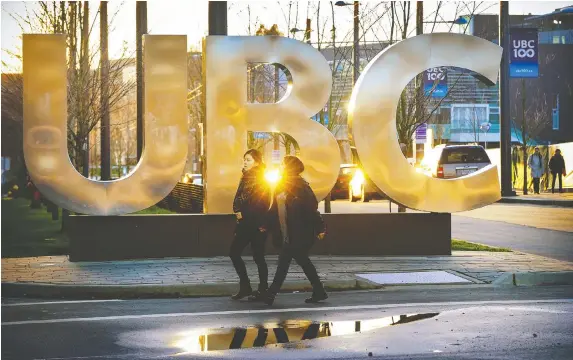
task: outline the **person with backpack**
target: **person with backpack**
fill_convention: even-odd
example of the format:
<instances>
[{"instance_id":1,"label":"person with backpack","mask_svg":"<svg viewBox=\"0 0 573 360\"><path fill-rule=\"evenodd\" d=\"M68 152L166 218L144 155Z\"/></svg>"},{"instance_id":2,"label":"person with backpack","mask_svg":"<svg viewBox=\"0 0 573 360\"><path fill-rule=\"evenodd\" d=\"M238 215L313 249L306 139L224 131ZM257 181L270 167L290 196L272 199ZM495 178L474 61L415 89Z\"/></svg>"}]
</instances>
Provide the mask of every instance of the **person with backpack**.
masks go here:
<instances>
[{"instance_id":1,"label":"person with backpack","mask_svg":"<svg viewBox=\"0 0 573 360\"><path fill-rule=\"evenodd\" d=\"M554 193L555 187L556 178L559 177L559 192L562 193L562 176L566 176L565 162L560 149L556 149L554 154L551 158L549 162L549 168L552 174L552 193Z\"/></svg>"},{"instance_id":2,"label":"person with backpack","mask_svg":"<svg viewBox=\"0 0 573 360\"><path fill-rule=\"evenodd\" d=\"M543 158L540 152L539 147L535 147L533 154L529 156L527 164L531 171L531 176L533 180L534 190L535 195L540 193L540 179L543 175L545 171L543 162Z\"/></svg>"},{"instance_id":3,"label":"person with backpack","mask_svg":"<svg viewBox=\"0 0 573 360\"><path fill-rule=\"evenodd\" d=\"M302 268L313 289L312 296L304 301L307 303L315 303L328 298L327 294L314 266L309 258L309 252L315 241L324 239L326 232L325 224L318 210L318 202L314 193L307 182L300 175L304 170L304 165L301 160L294 156L286 156L281 164L283 177L275 192L269 215L269 229L272 233L273 239L281 248L276 272L274 279L267 292L264 302L268 305L272 305L287 275L292 259Z\"/></svg>"}]
</instances>

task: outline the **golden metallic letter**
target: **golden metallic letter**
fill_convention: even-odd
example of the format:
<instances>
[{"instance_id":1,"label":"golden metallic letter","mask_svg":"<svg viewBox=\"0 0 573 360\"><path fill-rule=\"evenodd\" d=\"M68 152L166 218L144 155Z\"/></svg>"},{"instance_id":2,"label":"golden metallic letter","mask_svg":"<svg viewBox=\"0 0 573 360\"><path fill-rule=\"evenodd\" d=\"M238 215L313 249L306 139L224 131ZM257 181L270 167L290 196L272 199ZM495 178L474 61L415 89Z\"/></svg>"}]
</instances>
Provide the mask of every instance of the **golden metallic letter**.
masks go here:
<instances>
[{"instance_id":1,"label":"golden metallic letter","mask_svg":"<svg viewBox=\"0 0 573 360\"><path fill-rule=\"evenodd\" d=\"M139 164L126 178L112 181L96 181L87 179L77 172L70 161L67 146L67 85L66 40L65 35L37 35L25 34L23 42L24 110L24 156L30 176L42 194L59 206L75 212L92 215L119 215L138 211L152 206L169 194L181 176L187 157L187 118L186 95L187 85L186 36L145 35L145 148Z\"/></svg>"},{"instance_id":2,"label":"golden metallic letter","mask_svg":"<svg viewBox=\"0 0 573 360\"><path fill-rule=\"evenodd\" d=\"M332 83L330 68L322 55L315 48L296 40L278 36L244 37L208 36L205 42L206 128L205 213L232 213L232 201L240 179L243 153L247 150L247 131L287 133L297 140L300 148L300 157L306 169L303 175L309 182L319 200L328 195L336 180L340 165L340 152L335 137L323 126L309 118L322 109L330 94ZM279 63L286 67L291 74L293 83L284 98L275 104L247 104L247 63Z\"/></svg>"},{"instance_id":3,"label":"golden metallic letter","mask_svg":"<svg viewBox=\"0 0 573 360\"><path fill-rule=\"evenodd\" d=\"M361 75L353 91L350 106L349 123L353 140L362 163L366 172L377 186L394 201L412 209L434 212L454 212L470 210L491 204L500 199L500 189L496 166L491 165L466 177L449 180L431 178L414 170L403 156L397 139L396 120L397 105L401 94L406 85L419 73L429 68L441 66L453 66L468 69L483 75L495 84L502 54L502 48L488 41L472 36L448 33L435 33L413 37L400 42L384 50L370 62Z\"/></svg>"}]
</instances>

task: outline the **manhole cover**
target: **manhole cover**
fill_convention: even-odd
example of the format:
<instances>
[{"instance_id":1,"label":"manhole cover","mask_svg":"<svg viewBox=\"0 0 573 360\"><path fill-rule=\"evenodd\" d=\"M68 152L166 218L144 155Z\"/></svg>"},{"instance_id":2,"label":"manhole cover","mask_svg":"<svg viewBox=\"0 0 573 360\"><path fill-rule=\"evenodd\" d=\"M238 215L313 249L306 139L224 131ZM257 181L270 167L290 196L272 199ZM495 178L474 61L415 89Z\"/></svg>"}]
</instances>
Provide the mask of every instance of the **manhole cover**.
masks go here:
<instances>
[{"instance_id":1,"label":"manhole cover","mask_svg":"<svg viewBox=\"0 0 573 360\"><path fill-rule=\"evenodd\" d=\"M361 278L380 285L405 284L450 284L473 283L473 282L445 271L426 271L422 272L387 273L372 273L356 274L357 278Z\"/></svg>"}]
</instances>

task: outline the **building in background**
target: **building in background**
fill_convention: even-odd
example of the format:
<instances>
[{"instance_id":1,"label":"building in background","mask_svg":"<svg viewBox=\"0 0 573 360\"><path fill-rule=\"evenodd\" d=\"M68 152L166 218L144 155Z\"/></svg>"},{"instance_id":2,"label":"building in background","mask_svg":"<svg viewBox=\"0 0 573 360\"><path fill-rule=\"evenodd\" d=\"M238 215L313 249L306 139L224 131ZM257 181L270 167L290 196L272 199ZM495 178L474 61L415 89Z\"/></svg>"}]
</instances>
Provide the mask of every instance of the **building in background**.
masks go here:
<instances>
[{"instance_id":1,"label":"building in background","mask_svg":"<svg viewBox=\"0 0 573 360\"><path fill-rule=\"evenodd\" d=\"M512 27L534 28L538 30L539 44L539 77L527 79L510 78L510 87L512 130L512 142L520 142L520 122L523 115L521 97L525 86L527 117L537 112L544 112L549 121L535 137L533 142L543 144L569 142L573 140L573 6L555 10L551 14L539 15L511 15L510 22ZM434 129L436 143L465 143L474 142L491 147L499 147L499 84L489 87L462 69L448 68L448 87L455 86L439 107L432 118L430 127ZM497 43L499 38L498 15L479 14L470 18L467 33ZM489 127L479 127L485 123L489 123Z\"/></svg>"}]
</instances>

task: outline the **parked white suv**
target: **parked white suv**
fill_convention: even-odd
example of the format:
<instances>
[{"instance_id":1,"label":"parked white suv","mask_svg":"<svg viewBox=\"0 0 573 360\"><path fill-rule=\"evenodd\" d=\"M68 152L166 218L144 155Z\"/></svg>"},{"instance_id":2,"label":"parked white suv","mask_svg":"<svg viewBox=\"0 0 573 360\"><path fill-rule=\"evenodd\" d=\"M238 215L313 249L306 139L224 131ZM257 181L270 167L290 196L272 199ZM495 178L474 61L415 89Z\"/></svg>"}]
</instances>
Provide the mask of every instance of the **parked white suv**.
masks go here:
<instances>
[{"instance_id":1,"label":"parked white suv","mask_svg":"<svg viewBox=\"0 0 573 360\"><path fill-rule=\"evenodd\" d=\"M481 169L491 164L491 162L486 152L482 146L476 145L454 145L450 146L446 146L441 149L441 153L437 158L439 159L432 176L439 178L450 179L468 175Z\"/></svg>"}]
</instances>

